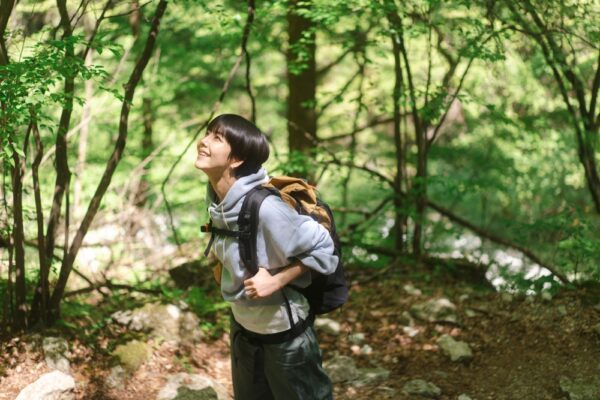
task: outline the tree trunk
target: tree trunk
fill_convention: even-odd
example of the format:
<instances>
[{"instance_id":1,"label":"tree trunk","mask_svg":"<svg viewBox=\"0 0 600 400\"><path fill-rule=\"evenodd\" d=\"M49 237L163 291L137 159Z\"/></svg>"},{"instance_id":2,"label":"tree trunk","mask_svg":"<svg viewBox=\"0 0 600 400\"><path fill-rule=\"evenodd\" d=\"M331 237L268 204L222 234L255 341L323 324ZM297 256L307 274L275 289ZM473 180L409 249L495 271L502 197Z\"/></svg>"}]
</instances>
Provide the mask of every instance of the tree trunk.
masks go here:
<instances>
[{"instance_id":1,"label":"tree trunk","mask_svg":"<svg viewBox=\"0 0 600 400\"><path fill-rule=\"evenodd\" d=\"M316 99L316 68L315 53L316 49L314 24L310 19L300 15L298 11L310 9L310 1L290 0L287 18L288 24L289 44L287 52L287 66L288 86L289 90L287 116L288 124L288 140L290 153L299 152L308 157L315 145L317 138L317 120L315 107ZM303 165L304 169L310 173L309 165Z\"/></svg>"},{"instance_id":2,"label":"tree trunk","mask_svg":"<svg viewBox=\"0 0 600 400\"><path fill-rule=\"evenodd\" d=\"M144 160L153 152L153 119L154 121L152 106L152 100L149 98L143 98L143 124L144 126L142 144L142 157ZM147 174L150 169L150 163L146 163L136 191L134 203L136 207L143 207L146 202L148 192L150 185L147 179Z\"/></svg>"}]
</instances>

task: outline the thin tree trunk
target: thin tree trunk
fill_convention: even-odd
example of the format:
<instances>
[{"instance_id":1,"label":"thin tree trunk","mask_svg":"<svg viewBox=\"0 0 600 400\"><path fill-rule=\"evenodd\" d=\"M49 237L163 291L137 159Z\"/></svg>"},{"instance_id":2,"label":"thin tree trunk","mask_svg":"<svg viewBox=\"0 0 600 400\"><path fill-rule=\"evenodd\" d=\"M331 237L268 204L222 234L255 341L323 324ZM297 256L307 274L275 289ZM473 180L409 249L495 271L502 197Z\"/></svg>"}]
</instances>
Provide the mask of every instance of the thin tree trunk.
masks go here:
<instances>
[{"instance_id":1,"label":"thin tree trunk","mask_svg":"<svg viewBox=\"0 0 600 400\"><path fill-rule=\"evenodd\" d=\"M395 248L402 253L405 247L403 238L405 229L406 219L404 208L403 200L400 194L402 190L403 172L403 165L405 161L403 154L403 147L401 129L401 121L400 102L403 89L403 76L401 67L400 40L397 31L391 35L394 60L394 65L395 83L392 97L393 101L393 105L394 123L393 127L394 131L394 142L396 158L396 173L394 179L394 203L395 221L394 225L395 239Z\"/></svg>"},{"instance_id":2,"label":"thin tree trunk","mask_svg":"<svg viewBox=\"0 0 600 400\"><path fill-rule=\"evenodd\" d=\"M153 52L159 30L160 21L168 4L167 0L161 0L157 7L145 45L143 52L136 64L125 87L124 100L122 104L119 126L119 134L113 151L100 182L66 256L63 260L58 281L52 295L50 302L51 322L55 321L60 315L60 304L73 264L86 234L99 208L101 201L109 186L113 175L122 157L128 134L128 120L132 101L138 84Z\"/></svg>"},{"instance_id":3,"label":"thin tree trunk","mask_svg":"<svg viewBox=\"0 0 600 400\"><path fill-rule=\"evenodd\" d=\"M153 119L154 121L152 106L152 100L147 97L143 99L143 124L144 126L142 144L142 159L146 159L152 152L154 148L153 141ZM140 179L138 187L136 191L134 203L136 207L143 207L146 202L148 191L150 186L147 177L147 175L150 169L150 162L144 166Z\"/></svg>"},{"instance_id":4,"label":"thin tree trunk","mask_svg":"<svg viewBox=\"0 0 600 400\"><path fill-rule=\"evenodd\" d=\"M317 117L315 108L316 98L316 68L315 53L316 49L314 23L308 18L301 15L299 11L311 9L311 1L290 0L287 18L288 23L289 45L287 53L288 99L287 119L288 123L288 141L290 153L298 152L308 156L317 141ZM303 166L308 170L308 165ZM303 56L299 60L299 55Z\"/></svg>"}]
</instances>

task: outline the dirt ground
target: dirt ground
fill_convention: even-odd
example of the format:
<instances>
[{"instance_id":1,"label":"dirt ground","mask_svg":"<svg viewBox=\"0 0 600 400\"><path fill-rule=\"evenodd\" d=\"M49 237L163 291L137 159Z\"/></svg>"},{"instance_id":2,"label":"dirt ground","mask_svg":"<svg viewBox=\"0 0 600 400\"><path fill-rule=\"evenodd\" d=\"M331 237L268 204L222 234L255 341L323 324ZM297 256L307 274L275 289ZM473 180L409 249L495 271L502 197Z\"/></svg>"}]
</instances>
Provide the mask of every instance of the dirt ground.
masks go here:
<instances>
[{"instance_id":1,"label":"dirt ground","mask_svg":"<svg viewBox=\"0 0 600 400\"><path fill-rule=\"evenodd\" d=\"M402 387L410 379L422 379L433 383L443 390L440 399L457 399L459 395L466 394L475 400L491 399L504 400L522 399L527 400L566 399L559 386L559 378L588 379L600 376L600 336L592 329L600 320L600 298L586 295L585 291L563 291L550 300L514 295L509 296L487 290L475 290L464 284L446 279L420 279L388 275L384 278L358 284L364 277L354 275L350 301L342 310L327 316L341 322L342 334L335 336L319 332L324 359L330 359L335 353L353 357L359 367L382 367L390 371L389 379L372 386L356 387L350 382L335 384L335 399L415 399L402 393ZM72 374L77 383L76 398L100 400L153 400L166 380L167 375L177 372L204 373L219 382L230 392L228 337L226 333L220 337L189 349L178 348L169 342L151 342L153 353L151 359L129 378L122 390L110 389L103 383L111 364L104 352L95 352L77 340L72 341L70 350ZM24 387L48 371L39 347L29 335L0 344L0 400L13 400ZM413 304L440 297L446 297L457 306L458 324L415 323L413 327L418 333L412 337L401 328L407 323L402 315ZM468 363L453 363L440 352L435 339L445 333L470 344L474 354L473 360ZM361 354L349 339L349 334L358 332L365 333L365 342L374 350L368 355ZM408 283L421 290L422 294L409 294L404 288Z\"/></svg>"}]
</instances>

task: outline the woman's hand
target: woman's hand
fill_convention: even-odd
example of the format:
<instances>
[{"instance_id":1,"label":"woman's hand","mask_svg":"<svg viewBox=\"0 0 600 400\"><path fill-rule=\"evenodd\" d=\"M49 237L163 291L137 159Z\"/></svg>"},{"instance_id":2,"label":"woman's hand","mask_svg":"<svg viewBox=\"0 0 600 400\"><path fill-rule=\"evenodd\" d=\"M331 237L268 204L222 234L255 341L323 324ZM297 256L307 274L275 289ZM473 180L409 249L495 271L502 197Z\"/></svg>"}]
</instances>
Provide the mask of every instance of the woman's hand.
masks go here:
<instances>
[{"instance_id":1,"label":"woman's hand","mask_svg":"<svg viewBox=\"0 0 600 400\"><path fill-rule=\"evenodd\" d=\"M245 291L248 298L253 299L269 297L271 295L282 288L280 281L277 275L272 275L264 268L259 268L257 273L252 277L244 281Z\"/></svg>"}]
</instances>

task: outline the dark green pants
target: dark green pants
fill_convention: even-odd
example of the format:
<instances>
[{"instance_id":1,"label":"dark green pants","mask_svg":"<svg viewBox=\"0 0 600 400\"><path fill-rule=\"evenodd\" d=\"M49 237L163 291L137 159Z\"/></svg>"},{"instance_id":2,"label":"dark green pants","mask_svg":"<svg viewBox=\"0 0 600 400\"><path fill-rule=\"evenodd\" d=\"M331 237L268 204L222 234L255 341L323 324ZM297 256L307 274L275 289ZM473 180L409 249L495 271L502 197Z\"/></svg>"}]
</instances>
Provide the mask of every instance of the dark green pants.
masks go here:
<instances>
[{"instance_id":1,"label":"dark green pants","mask_svg":"<svg viewBox=\"0 0 600 400\"><path fill-rule=\"evenodd\" d=\"M247 338L240 329L239 324L232 319L231 326L231 350L232 376L235 400L333 400L331 382L322 367L322 359L318 343L312 326L307 328L304 333L289 341L279 344L262 344L253 339Z\"/></svg>"}]
</instances>

